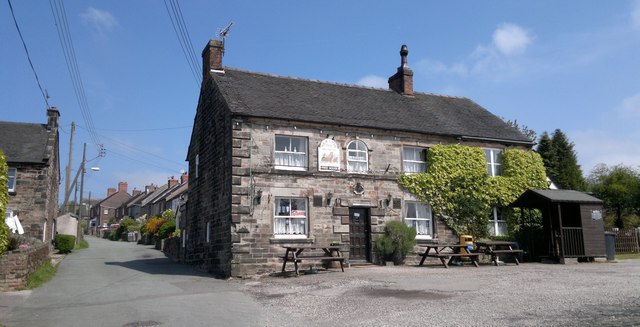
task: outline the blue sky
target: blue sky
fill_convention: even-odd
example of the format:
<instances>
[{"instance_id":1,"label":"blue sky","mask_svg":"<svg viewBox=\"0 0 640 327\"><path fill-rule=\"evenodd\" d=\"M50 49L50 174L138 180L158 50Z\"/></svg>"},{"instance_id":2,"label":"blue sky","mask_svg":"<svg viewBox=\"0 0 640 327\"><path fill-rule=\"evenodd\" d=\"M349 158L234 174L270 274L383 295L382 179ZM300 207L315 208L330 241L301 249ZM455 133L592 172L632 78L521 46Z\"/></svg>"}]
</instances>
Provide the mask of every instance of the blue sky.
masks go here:
<instances>
[{"instance_id":1,"label":"blue sky","mask_svg":"<svg viewBox=\"0 0 640 327\"><path fill-rule=\"evenodd\" d=\"M598 164L640 166L640 34L640 1L367 1L322 1L182 1L180 5L200 71L202 47L223 27L233 21L227 41L223 65L246 70L334 82L383 87L398 65L400 45L409 45L409 65L414 71L414 87L417 91L468 97L502 118L521 122L540 134L560 128L571 138L585 176ZM85 178L85 197L105 197L107 187L116 187L119 181L127 181L131 190L152 183L159 184L187 169L185 158L200 88L184 55L163 1L73 1L64 2L77 62L97 138L106 148L106 156L89 161L88 165L101 167L99 172L88 171ZM62 176L68 161L70 122L77 123L73 154L73 175L79 167L83 142L87 142L87 160L99 155L79 108L58 36L50 1L13 1L13 8L41 84L49 95L49 104L60 109ZM45 105L9 11L7 2L0 11L0 99L0 120L45 123Z\"/></svg>"}]
</instances>

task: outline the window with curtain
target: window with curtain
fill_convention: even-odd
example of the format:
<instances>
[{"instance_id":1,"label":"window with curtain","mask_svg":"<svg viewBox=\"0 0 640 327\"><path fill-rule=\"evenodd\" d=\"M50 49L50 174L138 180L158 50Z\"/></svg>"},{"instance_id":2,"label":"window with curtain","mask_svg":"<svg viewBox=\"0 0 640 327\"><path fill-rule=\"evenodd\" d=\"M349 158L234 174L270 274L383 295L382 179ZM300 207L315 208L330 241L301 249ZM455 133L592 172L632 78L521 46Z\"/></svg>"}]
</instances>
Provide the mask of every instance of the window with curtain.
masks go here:
<instances>
[{"instance_id":1,"label":"window with curtain","mask_svg":"<svg viewBox=\"0 0 640 327\"><path fill-rule=\"evenodd\" d=\"M15 192L16 183L17 175L17 169L15 168L8 168L8 192L12 193Z\"/></svg>"},{"instance_id":2,"label":"window with curtain","mask_svg":"<svg viewBox=\"0 0 640 327\"><path fill-rule=\"evenodd\" d=\"M502 214L501 208L492 208L491 213L490 219L489 228L490 235L495 236L506 235L508 232L507 227L507 223Z\"/></svg>"},{"instance_id":3,"label":"window with curtain","mask_svg":"<svg viewBox=\"0 0 640 327\"><path fill-rule=\"evenodd\" d=\"M487 163L487 173L491 176L500 176L502 173L502 151L499 149L494 149L486 148L482 150L484 150Z\"/></svg>"},{"instance_id":4,"label":"window with curtain","mask_svg":"<svg viewBox=\"0 0 640 327\"><path fill-rule=\"evenodd\" d=\"M416 228L417 234L417 238L431 238L433 234L432 213L431 208L428 204L421 202L405 201L404 216L405 222L408 226Z\"/></svg>"},{"instance_id":5,"label":"window with curtain","mask_svg":"<svg viewBox=\"0 0 640 327\"><path fill-rule=\"evenodd\" d=\"M304 198L276 198L275 204L274 221L274 232L275 236L290 237L306 237L308 233L308 199Z\"/></svg>"},{"instance_id":6,"label":"window with curtain","mask_svg":"<svg viewBox=\"0 0 640 327\"><path fill-rule=\"evenodd\" d=\"M404 146L403 149L403 172L408 173L422 173L426 172L427 149L418 147L408 147Z\"/></svg>"},{"instance_id":7,"label":"window with curtain","mask_svg":"<svg viewBox=\"0 0 640 327\"><path fill-rule=\"evenodd\" d=\"M347 172L364 173L368 173L368 149L364 142L356 140L349 143L347 147Z\"/></svg>"},{"instance_id":8,"label":"window with curtain","mask_svg":"<svg viewBox=\"0 0 640 327\"><path fill-rule=\"evenodd\" d=\"M307 139L303 137L281 136L277 135L275 138L275 165L278 169L301 170L307 170L308 153L307 148Z\"/></svg>"}]
</instances>

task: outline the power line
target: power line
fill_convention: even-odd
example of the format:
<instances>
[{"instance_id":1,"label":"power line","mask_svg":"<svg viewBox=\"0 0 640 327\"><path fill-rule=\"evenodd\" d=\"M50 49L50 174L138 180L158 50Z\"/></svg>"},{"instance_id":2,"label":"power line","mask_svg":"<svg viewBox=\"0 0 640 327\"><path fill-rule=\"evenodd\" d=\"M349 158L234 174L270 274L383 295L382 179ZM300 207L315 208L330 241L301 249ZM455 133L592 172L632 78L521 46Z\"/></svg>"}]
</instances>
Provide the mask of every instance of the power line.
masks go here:
<instances>
[{"instance_id":1,"label":"power line","mask_svg":"<svg viewBox=\"0 0 640 327\"><path fill-rule=\"evenodd\" d=\"M51 108L48 102L48 97L45 93L42 87L35 69L29 54L27 46L20 29L16 19L12 5L10 0L8 0L8 4L11 12L12 17L18 33L23 45L30 67L33 72L38 86L40 90L47 108L47 109Z\"/></svg>"},{"instance_id":2,"label":"power line","mask_svg":"<svg viewBox=\"0 0 640 327\"><path fill-rule=\"evenodd\" d=\"M97 129L97 131L120 132L143 132L160 131L173 130L190 128L194 127L192 125L188 125L189 126L164 127L155 128L149 129Z\"/></svg>"},{"instance_id":3,"label":"power line","mask_svg":"<svg viewBox=\"0 0 640 327\"><path fill-rule=\"evenodd\" d=\"M101 143L96 132L82 79L78 66L73 41L71 35L64 5L63 0L50 0L50 5L61 45L76 97L82 116L90 136L94 144L101 150Z\"/></svg>"},{"instance_id":4,"label":"power line","mask_svg":"<svg viewBox=\"0 0 640 327\"><path fill-rule=\"evenodd\" d=\"M169 15L173 28L182 50L184 56L197 84L201 82L201 77L198 73L198 61L185 23L183 17L179 4L176 0L169 0L171 8L170 10L166 0L164 0L165 7Z\"/></svg>"}]
</instances>

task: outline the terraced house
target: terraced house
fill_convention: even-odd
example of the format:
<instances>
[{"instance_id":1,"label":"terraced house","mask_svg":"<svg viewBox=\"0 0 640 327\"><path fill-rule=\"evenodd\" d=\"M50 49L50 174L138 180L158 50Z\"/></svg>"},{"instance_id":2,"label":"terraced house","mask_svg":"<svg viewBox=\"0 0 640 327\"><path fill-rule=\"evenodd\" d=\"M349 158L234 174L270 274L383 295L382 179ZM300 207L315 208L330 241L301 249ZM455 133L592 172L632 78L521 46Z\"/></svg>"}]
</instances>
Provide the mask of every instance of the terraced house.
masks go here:
<instances>
[{"instance_id":1,"label":"terraced house","mask_svg":"<svg viewBox=\"0 0 640 327\"><path fill-rule=\"evenodd\" d=\"M413 90L413 73L407 64L408 49L403 45L400 51L400 65L389 79L389 89L382 89L278 76L229 68L222 65L223 43L212 39L203 50L203 80L188 153L190 181L189 185L186 228L182 232L187 261L199 265L220 276L236 276L273 271L282 265L283 244L313 243L318 244L341 243L347 251L343 253L351 263L376 261L373 243L389 220L400 220L417 228L418 242L453 241L458 237L432 214L429 204L420 201L397 184L398 174L425 172L429 147L438 144L458 143L485 148L489 174L500 174L500 150L511 146L529 148L533 145L525 136L470 99L418 92ZM494 233L499 233L502 223L497 213L494 217Z\"/></svg>"}]
</instances>

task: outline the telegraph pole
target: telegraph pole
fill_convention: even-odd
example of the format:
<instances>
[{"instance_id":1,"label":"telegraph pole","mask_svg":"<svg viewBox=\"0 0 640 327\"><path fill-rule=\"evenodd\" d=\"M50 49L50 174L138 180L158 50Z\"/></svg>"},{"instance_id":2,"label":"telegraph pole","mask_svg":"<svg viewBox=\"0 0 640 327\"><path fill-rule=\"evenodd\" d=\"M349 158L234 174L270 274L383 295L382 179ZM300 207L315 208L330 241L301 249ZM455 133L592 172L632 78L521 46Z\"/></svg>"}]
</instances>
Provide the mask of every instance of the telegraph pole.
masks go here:
<instances>
[{"instance_id":1,"label":"telegraph pole","mask_svg":"<svg viewBox=\"0 0 640 327\"><path fill-rule=\"evenodd\" d=\"M81 210L83 203L82 205L83 199L83 195L84 177L85 173L86 153L86 143L84 143L83 152L83 156L81 168L81 172L80 193L80 210L78 213L80 220L82 217L82 210Z\"/></svg>"},{"instance_id":2,"label":"telegraph pole","mask_svg":"<svg viewBox=\"0 0 640 327\"><path fill-rule=\"evenodd\" d=\"M70 177L72 161L72 157L73 139L75 128L75 124L76 123L72 122L71 127L70 139L69 156L68 164L66 168L65 185L65 194L69 193L70 187ZM68 208L66 206L67 204L65 200L64 206L63 208L64 212L69 212Z\"/></svg>"}]
</instances>

